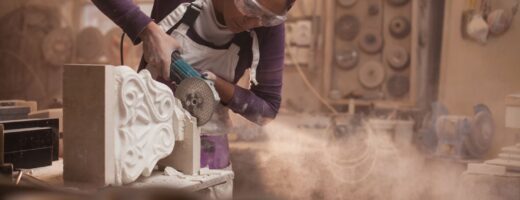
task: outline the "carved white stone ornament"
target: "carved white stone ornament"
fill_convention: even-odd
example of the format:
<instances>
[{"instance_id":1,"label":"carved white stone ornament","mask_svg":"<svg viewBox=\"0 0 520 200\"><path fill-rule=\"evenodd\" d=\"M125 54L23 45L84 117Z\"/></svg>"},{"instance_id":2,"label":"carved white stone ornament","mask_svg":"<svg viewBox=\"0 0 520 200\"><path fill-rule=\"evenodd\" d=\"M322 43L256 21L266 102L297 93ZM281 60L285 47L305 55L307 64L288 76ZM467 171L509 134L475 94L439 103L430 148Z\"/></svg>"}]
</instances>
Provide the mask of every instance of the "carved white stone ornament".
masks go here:
<instances>
[{"instance_id":1,"label":"carved white stone ornament","mask_svg":"<svg viewBox=\"0 0 520 200\"><path fill-rule=\"evenodd\" d=\"M116 129L115 144L116 183L130 183L136 180L140 175L149 176L157 162L171 153L174 147L175 141L174 123L182 123L181 119L174 122L173 116L175 107L181 106L179 102L175 99L171 90L165 85L153 80L150 73L146 70L141 71L139 74L128 67L124 66L117 67L114 74L118 89L117 96L119 103L119 112L115 114Z\"/></svg>"},{"instance_id":2,"label":"carved white stone ornament","mask_svg":"<svg viewBox=\"0 0 520 200\"><path fill-rule=\"evenodd\" d=\"M169 158L162 164L174 167L179 159L172 159L175 142L184 140L186 133L191 139L200 134L200 129L196 128L196 121L182 106L181 102L175 98L170 88L162 83L155 81L147 70L142 70L139 74L128 66L70 65L65 66L64 79L64 132L68 132L64 139L64 181L72 184L119 185L131 183L138 179L141 175L149 177L160 159ZM195 161L200 162L200 158L191 156L186 158L188 162ZM198 150L200 142L194 143L190 141ZM184 151L180 155L189 154ZM190 151L193 155L198 152ZM185 163L182 159L179 163ZM182 142L181 147L186 145Z\"/></svg>"}]
</instances>

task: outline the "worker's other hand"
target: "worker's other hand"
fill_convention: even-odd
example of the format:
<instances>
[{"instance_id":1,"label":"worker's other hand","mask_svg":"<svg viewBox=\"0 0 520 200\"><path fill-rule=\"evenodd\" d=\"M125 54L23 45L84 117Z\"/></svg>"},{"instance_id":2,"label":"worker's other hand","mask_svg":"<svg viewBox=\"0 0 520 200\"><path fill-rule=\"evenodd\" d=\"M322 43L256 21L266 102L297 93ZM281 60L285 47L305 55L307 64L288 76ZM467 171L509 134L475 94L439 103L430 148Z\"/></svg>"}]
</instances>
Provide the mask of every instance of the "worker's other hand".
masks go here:
<instances>
[{"instance_id":1,"label":"worker's other hand","mask_svg":"<svg viewBox=\"0 0 520 200\"><path fill-rule=\"evenodd\" d=\"M213 73L209 71L206 70L201 72L202 77L208 80L215 81L217 80L217 76Z\"/></svg>"},{"instance_id":2,"label":"worker's other hand","mask_svg":"<svg viewBox=\"0 0 520 200\"><path fill-rule=\"evenodd\" d=\"M166 33L154 22L150 22L145 28L139 35L139 36L143 42L143 52L145 61L147 62L149 67L151 67L153 71L157 72L160 76L166 80L170 80L170 73L171 55L173 51L179 49L180 47L179 43L172 37Z\"/></svg>"}]
</instances>

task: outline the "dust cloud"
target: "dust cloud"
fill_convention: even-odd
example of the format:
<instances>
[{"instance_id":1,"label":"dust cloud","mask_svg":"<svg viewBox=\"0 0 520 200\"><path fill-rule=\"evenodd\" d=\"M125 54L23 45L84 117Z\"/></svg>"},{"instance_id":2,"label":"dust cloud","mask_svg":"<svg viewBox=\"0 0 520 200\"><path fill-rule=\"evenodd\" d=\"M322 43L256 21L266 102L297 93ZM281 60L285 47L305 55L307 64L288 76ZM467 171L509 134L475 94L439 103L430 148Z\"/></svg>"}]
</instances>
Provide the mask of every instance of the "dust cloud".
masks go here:
<instances>
[{"instance_id":1,"label":"dust cloud","mask_svg":"<svg viewBox=\"0 0 520 200\"><path fill-rule=\"evenodd\" d=\"M236 183L257 182L256 188L250 188L253 193L245 196L238 194L238 198L243 199L253 198L268 194L266 198L273 199L422 199L455 199L460 175L465 169L465 164L447 160L431 159L420 153L411 145L402 144L396 145L388 134L377 132L366 123L344 136L334 136L330 124L324 123L309 127L297 127L280 119L262 128L267 138L247 159L255 159L255 164L245 169L239 169L238 163L233 163L237 174ZM252 177L252 180L240 180L241 175ZM244 186L237 185L239 192Z\"/></svg>"}]
</instances>

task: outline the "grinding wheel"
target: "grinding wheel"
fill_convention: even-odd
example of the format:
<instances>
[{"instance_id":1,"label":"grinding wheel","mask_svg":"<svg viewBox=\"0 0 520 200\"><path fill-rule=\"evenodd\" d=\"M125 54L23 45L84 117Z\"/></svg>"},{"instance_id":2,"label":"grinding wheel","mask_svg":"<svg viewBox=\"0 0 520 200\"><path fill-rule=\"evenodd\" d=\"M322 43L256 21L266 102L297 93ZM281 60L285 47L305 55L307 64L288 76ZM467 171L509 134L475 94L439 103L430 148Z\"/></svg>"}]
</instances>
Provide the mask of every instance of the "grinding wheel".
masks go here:
<instances>
[{"instance_id":1,"label":"grinding wheel","mask_svg":"<svg viewBox=\"0 0 520 200\"><path fill-rule=\"evenodd\" d=\"M357 50L353 49L343 49L345 50L340 50L336 51L335 55L335 59L336 63L340 69L348 70L353 68L358 64L359 60L359 53Z\"/></svg>"},{"instance_id":2,"label":"grinding wheel","mask_svg":"<svg viewBox=\"0 0 520 200\"><path fill-rule=\"evenodd\" d=\"M375 88L382 84L385 78L385 73L384 66L380 63L376 61L370 61L361 66L361 67L358 72L358 77L361 84L365 87L370 89Z\"/></svg>"},{"instance_id":3,"label":"grinding wheel","mask_svg":"<svg viewBox=\"0 0 520 200\"><path fill-rule=\"evenodd\" d=\"M388 2L390 5L397 6L401 6L406 4L410 1L408 0L388 0Z\"/></svg>"},{"instance_id":4,"label":"grinding wheel","mask_svg":"<svg viewBox=\"0 0 520 200\"><path fill-rule=\"evenodd\" d=\"M491 113L487 107L483 105L475 105L476 114L473 121L471 126L472 130L467 140L465 140L465 146L469 154L477 158L481 157L487 153L490 148L492 144L494 133L495 128L493 119ZM481 107L479 112L477 111L478 107Z\"/></svg>"},{"instance_id":5,"label":"grinding wheel","mask_svg":"<svg viewBox=\"0 0 520 200\"><path fill-rule=\"evenodd\" d=\"M181 82L177 87L175 93L175 97L179 99L185 109L197 119L197 125L201 126L207 123L211 118L213 114L215 108L217 104L212 90L206 81L202 79L190 77L183 80Z\"/></svg>"},{"instance_id":6,"label":"grinding wheel","mask_svg":"<svg viewBox=\"0 0 520 200\"><path fill-rule=\"evenodd\" d=\"M337 0L338 4L343 7L348 8L352 7L353 6L357 3L357 0Z\"/></svg>"},{"instance_id":7,"label":"grinding wheel","mask_svg":"<svg viewBox=\"0 0 520 200\"><path fill-rule=\"evenodd\" d=\"M93 27L89 27L82 30L77 36L76 53L81 62L97 62L103 55L105 47L105 39L103 35L99 29Z\"/></svg>"},{"instance_id":8,"label":"grinding wheel","mask_svg":"<svg viewBox=\"0 0 520 200\"><path fill-rule=\"evenodd\" d=\"M55 67L60 67L65 63L70 61L72 57L73 45L73 39L72 32L68 29L56 29L47 34L47 35L43 41L42 48L43 55L46 61L50 64Z\"/></svg>"},{"instance_id":9,"label":"grinding wheel","mask_svg":"<svg viewBox=\"0 0 520 200\"><path fill-rule=\"evenodd\" d=\"M383 46L383 39L380 33L375 30L365 30L367 31L363 32L359 41L359 45L361 49L365 52L370 54L374 54L380 52Z\"/></svg>"},{"instance_id":10,"label":"grinding wheel","mask_svg":"<svg viewBox=\"0 0 520 200\"><path fill-rule=\"evenodd\" d=\"M396 38L403 38L410 34L411 29L410 20L407 18L403 16L399 16L394 18L390 21L389 28L389 30L392 36Z\"/></svg>"},{"instance_id":11,"label":"grinding wheel","mask_svg":"<svg viewBox=\"0 0 520 200\"><path fill-rule=\"evenodd\" d=\"M377 2L371 2L370 4L369 2L368 9L368 15L371 16L376 16L380 14L381 7L379 3Z\"/></svg>"},{"instance_id":12,"label":"grinding wheel","mask_svg":"<svg viewBox=\"0 0 520 200\"><path fill-rule=\"evenodd\" d=\"M361 25L359 20L357 17L350 15L343 15L336 23L336 35L341 39L346 41L350 41L352 40L359 34Z\"/></svg>"},{"instance_id":13,"label":"grinding wheel","mask_svg":"<svg viewBox=\"0 0 520 200\"><path fill-rule=\"evenodd\" d=\"M390 66L391 67L396 70L400 70L404 69L408 66L409 62L409 56L408 52L405 48L400 46L395 45L390 47L386 50L386 53L385 57L387 62Z\"/></svg>"},{"instance_id":14,"label":"grinding wheel","mask_svg":"<svg viewBox=\"0 0 520 200\"><path fill-rule=\"evenodd\" d=\"M395 98L400 98L407 94L409 92L410 86L410 81L408 77L404 75L403 75L396 74L391 76L388 80L386 84L386 88L390 96L394 97Z\"/></svg>"}]
</instances>

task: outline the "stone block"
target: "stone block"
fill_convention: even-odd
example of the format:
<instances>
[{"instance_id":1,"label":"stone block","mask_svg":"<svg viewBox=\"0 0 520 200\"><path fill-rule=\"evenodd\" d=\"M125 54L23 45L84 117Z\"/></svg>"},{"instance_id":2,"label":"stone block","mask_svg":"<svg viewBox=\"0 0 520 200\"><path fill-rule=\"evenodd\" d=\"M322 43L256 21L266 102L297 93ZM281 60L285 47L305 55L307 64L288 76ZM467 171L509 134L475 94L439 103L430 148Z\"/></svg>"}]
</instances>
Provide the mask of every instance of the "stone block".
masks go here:
<instances>
[{"instance_id":1,"label":"stone block","mask_svg":"<svg viewBox=\"0 0 520 200\"><path fill-rule=\"evenodd\" d=\"M136 180L140 175L149 176L159 160L169 155L174 148L176 138L184 128L184 117L175 112L182 109L181 103L175 99L171 90L165 85L153 80L149 72L144 70L138 74L130 68L125 66L116 67L112 66L74 65L65 66L63 85L64 107L63 111L64 127L64 183L72 183L89 184L98 186L127 184Z\"/></svg>"},{"instance_id":2,"label":"stone block","mask_svg":"<svg viewBox=\"0 0 520 200\"><path fill-rule=\"evenodd\" d=\"M200 129L195 125L197 124L195 119L187 119L185 123L186 125L184 131L184 141L176 141L175 148L172 153L167 157L159 161L159 166L164 167L172 167L181 172L188 175L195 175L199 173L200 167L201 148Z\"/></svg>"}]
</instances>

